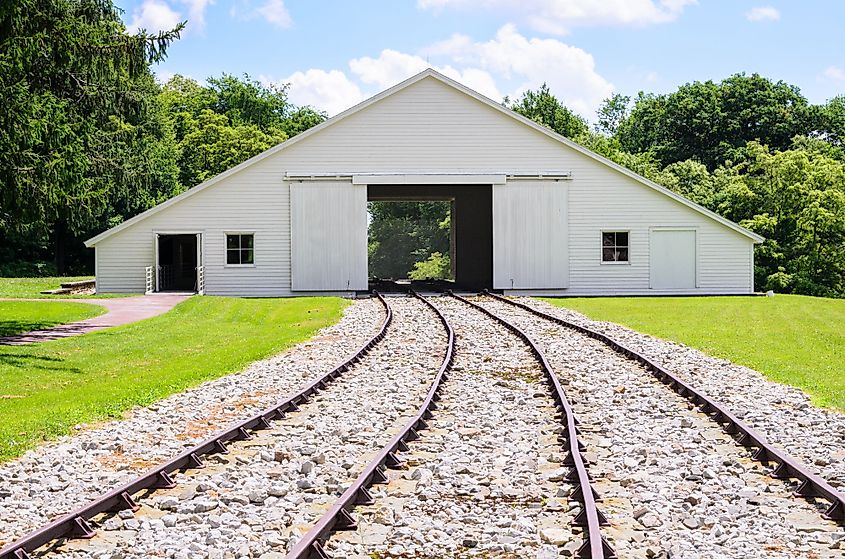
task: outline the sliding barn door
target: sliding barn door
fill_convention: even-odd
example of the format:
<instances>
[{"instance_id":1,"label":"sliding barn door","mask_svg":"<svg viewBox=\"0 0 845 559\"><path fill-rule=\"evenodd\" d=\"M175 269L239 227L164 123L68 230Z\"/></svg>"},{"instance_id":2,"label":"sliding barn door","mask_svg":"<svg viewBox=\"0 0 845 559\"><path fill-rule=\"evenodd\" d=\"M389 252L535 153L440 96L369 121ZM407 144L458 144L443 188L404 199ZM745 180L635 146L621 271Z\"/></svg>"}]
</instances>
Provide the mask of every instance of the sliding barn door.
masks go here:
<instances>
[{"instance_id":1,"label":"sliding barn door","mask_svg":"<svg viewBox=\"0 0 845 559\"><path fill-rule=\"evenodd\" d=\"M552 180L510 180L505 184L493 185L493 281L495 289L559 289L569 287L569 249L567 215L567 187L565 182Z\"/></svg>"},{"instance_id":2,"label":"sliding barn door","mask_svg":"<svg viewBox=\"0 0 845 559\"><path fill-rule=\"evenodd\" d=\"M367 208L366 185L354 185L349 181L315 181L292 182L290 186L291 204L291 239L292 291L327 291L366 290L368 286L367 269Z\"/></svg>"}]
</instances>

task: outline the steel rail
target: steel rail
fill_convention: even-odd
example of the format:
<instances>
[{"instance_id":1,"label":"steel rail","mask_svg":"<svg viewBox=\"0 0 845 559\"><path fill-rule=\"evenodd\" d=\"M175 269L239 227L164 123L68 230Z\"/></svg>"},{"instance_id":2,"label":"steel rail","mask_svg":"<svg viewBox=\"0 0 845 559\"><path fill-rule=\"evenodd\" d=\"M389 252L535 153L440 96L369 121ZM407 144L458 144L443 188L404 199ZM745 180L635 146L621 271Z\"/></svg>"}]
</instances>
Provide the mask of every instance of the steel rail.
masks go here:
<instances>
[{"instance_id":1,"label":"steel rail","mask_svg":"<svg viewBox=\"0 0 845 559\"><path fill-rule=\"evenodd\" d=\"M388 480L384 468L398 468L403 463L396 453L410 450L406 443L419 438L418 431L428 428L426 421L433 416L433 410L437 409L436 403L440 398L439 394L447 372L451 369L454 359L455 334L453 329L443 314L433 304L412 290L411 295L419 299L435 313L447 332L447 346L444 358L424 400L417 412L404 426L379 452L366 466L362 472L333 505L296 544L287 555L285 559L329 559L323 547L325 542L334 530L356 530L357 522L350 514L356 506L374 504L374 500L368 489L372 484L386 484Z\"/></svg>"},{"instance_id":2,"label":"steel rail","mask_svg":"<svg viewBox=\"0 0 845 559\"><path fill-rule=\"evenodd\" d=\"M752 449L752 459L768 464L774 462L774 467L768 474L775 479L796 479L801 483L793 492L794 496L809 499L820 497L826 499L830 504L822 516L826 519L845 524L845 493L839 491L792 456L771 444L762 433L752 428L736 416L723 404L711 398L701 391L694 388L666 369L621 343L602 333L544 312L525 304L493 293L485 292L485 295L527 311L535 315L600 341L632 360L638 362L666 385L695 405L712 420L721 426L726 433L732 436L738 445Z\"/></svg>"},{"instance_id":3,"label":"steel rail","mask_svg":"<svg viewBox=\"0 0 845 559\"><path fill-rule=\"evenodd\" d=\"M28 534L0 549L0 559L30 559L29 553L46 544L62 538L92 538L96 533L89 521L98 514L128 509L135 510L139 508L132 496L141 491L175 487L175 483L170 474L177 471L204 467L201 456L228 453L226 442L252 439L251 431L270 429L272 420L282 418L286 412L294 412L315 393L325 388L336 378L349 370L366 355L384 338L393 319L392 308L378 292L372 292L385 309L385 316L377 333L329 372L301 388L278 403L247 419L235 422L202 442L164 463L148 470L138 477L96 498L87 504Z\"/></svg>"},{"instance_id":4,"label":"steel rail","mask_svg":"<svg viewBox=\"0 0 845 559\"><path fill-rule=\"evenodd\" d=\"M554 399L562 414L565 439L568 449L563 464L572 468L565 478L575 487L570 497L582 503L581 510L573 521L573 525L585 527L584 541L575 554L579 558L602 559L613 559L618 556L601 534L601 527L609 524L606 518L597 507L598 494L591 485L589 475L582 454L584 446L578 439L577 421L573 410L560 383L558 378L542 350L528 334L515 325L482 306L450 292L451 296L493 319L515 334L524 341L541 365L551 389Z\"/></svg>"}]
</instances>

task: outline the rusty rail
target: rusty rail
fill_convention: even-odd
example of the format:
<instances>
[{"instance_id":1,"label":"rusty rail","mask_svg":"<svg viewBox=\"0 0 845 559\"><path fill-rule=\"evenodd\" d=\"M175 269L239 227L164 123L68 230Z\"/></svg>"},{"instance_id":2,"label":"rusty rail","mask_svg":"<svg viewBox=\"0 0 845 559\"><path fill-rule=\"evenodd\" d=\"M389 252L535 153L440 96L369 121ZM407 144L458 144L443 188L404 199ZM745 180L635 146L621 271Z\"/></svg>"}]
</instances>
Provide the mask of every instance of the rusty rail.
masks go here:
<instances>
[{"instance_id":1,"label":"rusty rail","mask_svg":"<svg viewBox=\"0 0 845 559\"><path fill-rule=\"evenodd\" d=\"M378 292L373 292L385 309L385 317L377 333L347 358L321 377L309 383L280 402L245 420L235 422L216 434L165 463L155 467L129 482L98 497L89 503L0 549L0 559L30 559L29 553L50 542L64 538L92 538L96 532L88 521L99 514L127 509L137 510L138 506L132 496L141 491L175 487L175 483L170 474L176 471L204 467L202 456L228 452L226 442L252 439L250 432L271 428L271 420L282 418L286 412L298 411L298 405L306 402L311 395L325 388L337 377L347 371L383 339L393 318L392 308Z\"/></svg>"},{"instance_id":2,"label":"rusty rail","mask_svg":"<svg viewBox=\"0 0 845 559\"><path fill-rule=\"evenodd\" d=\"M487 309L460 296L450 293L451 296L495 320L522 339L529 347L543 369L557 405L561 411L564 420L565 438L568 449L563 464L572 467L566 479L575 487L570 497L580 502L582 507L572 524L585 528L583 545L576 552L577 557L595 559L613 559L617 555L601 534L601 526L607 525L608 521L598 508L596 502L598 495L590 483L590 479L581 453L585 449L578 439L577 421L574 412L556 375L544 353L530 336L515 325Z\"/></svg>"},{"instance_id":3,"label":"rusty rail","mask_svg":"<svg viewBox=\"0 0 845 559\"><path fill-rule=\"evenodd\" d=\"M362 504L373 504L374 500L368 489L371 485L388 483L385 468L398 468L401 464L401 459L397 456L397 452L410 450L406 443L419 438L418 431L428 427L426 420L431 418L436 407L442 383L453 363L455 337L453 329L443 314L434 305L412 290L411 294L425 303L438 317L447 332L447 347L444 358L425 398L417 413L407 422L400 432L393 437L366 466L362 472L333 505L297 543L287 555L285 559L325 559L329 558L322 546L334 530L355 530L357 524L351 513L356 506Z\"/></svg>"},{"instance_id":4,"label":"rusty rail","mask_svg":"<svg viewBox=\"0 0 845 559\"><path fill-rule=\"evenodd\" d=\"M709 397L703 392L692 387L664 368L632 349L602 333L557 317L534 308L528 305L496 294L485 292L488 296L580 333L604 343L614 350L639 363L666 385L695 405L705 414L722 427L725 432L732 435L737 444L752 450L752 458L763 463L775 463L769 475L777 479L797 479L800 483L793 495L810 499L819 497L827 500L831 504L821 516L845 524L845 493L840 492L823 479L787 453L769 443L765 436L752 428L728 410L726 406Z\"/></svg>"}]
</instances>

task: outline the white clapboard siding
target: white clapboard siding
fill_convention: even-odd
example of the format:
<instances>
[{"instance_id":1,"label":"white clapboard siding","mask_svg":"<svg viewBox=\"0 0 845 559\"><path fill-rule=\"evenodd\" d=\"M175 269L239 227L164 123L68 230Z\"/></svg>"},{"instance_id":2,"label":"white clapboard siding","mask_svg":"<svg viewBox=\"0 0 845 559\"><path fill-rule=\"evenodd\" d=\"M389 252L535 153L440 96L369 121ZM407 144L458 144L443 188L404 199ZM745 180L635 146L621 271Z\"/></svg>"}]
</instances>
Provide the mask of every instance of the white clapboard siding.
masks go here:
<instances>
[{"instance_id":1,"label":"white clapboard siding","mask_svg":"<svg viewBox=\"0 0 845 559\"><path fill-rule=\"evenodd\" d=\"M498 289L544 289L569 287L569 252L567 216L567 181L543 180L511 180L505 184L493 186L493 263L494 267L493 288Z\"/></svg>"},{"instance_id":2,"label":"white clapboard siding","mask_svg":"<svg viewBox=\"0 0 845 559\"><path fill-rule=\"evenodd\" d=\"M349 181L306 181L290 183L291 214L292 278L292 291L333 291L366 290L368 286L367 261L367 197L365 185L354 185Z\"/></svg>"},{"instance_id":3,"label":"white clapboard siding","mask_svg":"<svg viewBox=\"0 0 845 559\"><path fill-rule=\"evenodd\" d=\"M575 295L628 294L645 295L677 292L688 293L749 293L753 291L753 268L750 250L750 239L667 197L607 168L597 168L591 181L574 179L569 184L570 269L571 287L562 294ZM692 289L656 290L650 287L650 230L654 227L671 227L694 228L697 233L699 250L697 256L698 286ZM601 231L629 231L629 264L602 264L601 259Z\"/></svg>"},{"instance_id":4,"label":"white clapboard siding","mask_svg":"<svg viewBox=\"0 0 845 559\"><path fill-rule=\"evenodd\" d=\"M751 239L508 116L430 75L231 175L213 185L123 229L97 244L98 290L105 292L143 292L144 267L152 264L152 236L155 230L203 232L203 257L208 295L291 295L291 208L285 174L329 173L422 173L531 174L544 171L571 171L573 180L567 181L568 210L569 287L564 283L546 293L587 295L655 293L649 288L648 231L651 226L684 226L697 228L700 250L699 293L747 293L752 291ZM228 268L224 266L224 230L256 231L255 268ZM631 265L609 267L600 264L600 231L607 228L631 231Z\"/></svg>"},{"instance_id":5,"label":"white clapboard siding","mask_svg":"<svg viewBox=\"0 0 845 559\"><path fill-rule=\"evenodd\" d=\"M202 233L202 263L205 268L206 295L223 295L271 296L290 291L290 227L288 190L281 176L267 168L266 162L262 162L220 184L168 208L97 244L98 292L143 292L144 267L154 265L154 233L159 232ZM225 262L225 236L226 232L252 232L255 236L255 267L226 267Z\"/></svg>"}]
</instances>

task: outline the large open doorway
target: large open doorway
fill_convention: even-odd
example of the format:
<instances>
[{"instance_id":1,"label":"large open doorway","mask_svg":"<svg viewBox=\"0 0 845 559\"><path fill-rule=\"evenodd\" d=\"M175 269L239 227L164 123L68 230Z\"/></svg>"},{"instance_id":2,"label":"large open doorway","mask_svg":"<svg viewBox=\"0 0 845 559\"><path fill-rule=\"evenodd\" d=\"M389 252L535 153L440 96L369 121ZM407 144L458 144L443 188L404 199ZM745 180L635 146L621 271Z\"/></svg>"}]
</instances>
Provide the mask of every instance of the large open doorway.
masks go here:
<instances>
[{"instance_id":1,"label":"large open doorway","mask_svg":"<svg viewBox=\"0 0 845 559\"><path fill-rule=\"evenodd\" d=\"M157 239L157 286L156 291L197 291L198 269L200 238L199 234L158 234Z\"/></svg>"},{"instance_id":2,"label":"large open doorway","mask_svg":"<svg viewBox=\"0 0 845 559\"><path fill-rule=\"evenodd\" d=\"M493 270L492 209L492 185L406 185L368 185L367 202L423 203L422 211L409 213L427 221L418 224L417 235L425 235L429 240L421 244L418 238L404 246L391 246L391 251L373 254L374 241L396 245L397 238L408 234L400 220L393 238L388 224L387 230L374 231L371 214L370 233L370 278L406 281L411 278L424 281L428 275L441 280L441 284L459 289L476 290L492 288ZM384 270L393 272L385 277ZM394 258L397 262L383 262ZM375 232L380 238L372 238ZM401 216L402 210L395 213Z\"/></svg>"}]
</instances>

